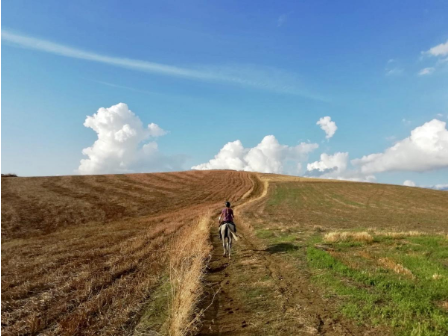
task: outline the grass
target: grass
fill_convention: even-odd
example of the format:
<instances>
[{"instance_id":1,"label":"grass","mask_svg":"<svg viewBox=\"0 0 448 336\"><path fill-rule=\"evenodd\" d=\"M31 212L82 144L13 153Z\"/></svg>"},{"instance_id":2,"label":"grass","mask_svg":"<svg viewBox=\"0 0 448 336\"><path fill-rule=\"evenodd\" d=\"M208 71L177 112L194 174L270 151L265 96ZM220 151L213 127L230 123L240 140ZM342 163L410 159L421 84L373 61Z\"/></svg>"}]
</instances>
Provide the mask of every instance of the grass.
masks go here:
<instances>
[{"instance_id":1,"label":"grass","mask_svg":"<svg viewBox=\"0 0 448 336\"><path fill-rule=\"evenodd\" d=\"M134 330L133 336L140 336L147 335L155 331L163 335L168 333L168 325L169 309L168 311L171 289L171 284L168 276L161 277L160 285L155 289L151 295L151 299L143 309L142 314L138 323Z\"/></svg>"},{"instance_id":2,"label":"grass","mask_svg":"<svg viewBox=\"0 0 448 336\"><path fill-rule=\"evenodd\" d=\"M321 239L316 237L307 250L307 260L316 280L322 285L328 295L336 295L341 304L343 314L356 320L361 323L380 324L394 327L397 335L448 335L448 311L442 306L448 299L448 271L444 265L447 260L448 242L445 237L429 235L416 237L411 235L404 239L395 239L393 246L384 243L388 241L378 237L378 242L372 245L350 246L337 241L332 243L335 253L327 252L314 247L314 243Z\"/></svg>"},{"instance_id":3,"label":"grass","mask_svg":"<svg viewBox=\"0 0 448 336\"><path fill-rule=\"evenodd\" d=\"M333 303L339 306L338 312L362 325L390 329L394 335L448 335L448 222L448 193L423 189L411 189L398 186L347 182L341 183L303 181L299 182L275 182L271 184L267 200L264 205L253 218L255 233L268 247L267 251L282 251L282 258L300 268L306 267L312 275L312 282L317 284L323 294Z\"/></svg>"},{"instance_id":4,"label":"grass","mask_svg":"<svg viewBox=\"0 0 448 336\"><path fill-rule=\"evenodd\" d=\"M268 198L263 209L264 217L275 223L283 223L285 228L298 227L305 228L322 227L326 229L353 229L373 227L387 231L415 231L436 232L442 228L447 228L448 206L448 193L420 188L416 189L406 188L399 186L349 182L322 182L279 182L271 183ZM263 223L262 228L266 228Z\"/></svg>"}]
</instances>

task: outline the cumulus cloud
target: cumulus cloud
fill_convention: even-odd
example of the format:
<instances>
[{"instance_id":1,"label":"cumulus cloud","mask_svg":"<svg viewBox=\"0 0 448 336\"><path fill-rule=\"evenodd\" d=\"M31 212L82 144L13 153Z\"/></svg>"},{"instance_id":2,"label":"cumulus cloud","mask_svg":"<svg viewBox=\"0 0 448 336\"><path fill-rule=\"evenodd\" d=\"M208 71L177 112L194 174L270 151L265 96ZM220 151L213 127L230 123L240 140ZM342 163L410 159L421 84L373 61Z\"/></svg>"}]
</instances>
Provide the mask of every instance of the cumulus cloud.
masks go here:
<instances>
[{"instance_id":1,"label":"cumulus cloud","mask_svg":"<svg viewBox=\"0 0 448 336\"><path fill-rule=\"evenodd\" d=\"M433 73L435 69L434 67L428 67L426 68L425 68L421 70L420 70L418 74L421 76L425 75L429 75Z\"/></svg>"},{"instance_id":2,"label":"cumulus cloud","mask_svg":"<svg viewBox=\"0 0 448 336\"><path fill-rule=\"evenodd\" d=\"M307 165L307 170L310 171L316 170L323 173L331 171L336 171L341 172L347 170L348 152L338 152L333 155L329 155L325 153L321 154L320 161L316 161Z\"/></svg>"},{"instance_id":3,"label":"cumulus cloud","mask_svg":"<svg viewBox=\"0 0 448 336\"><path fill-rule=\"evenodd\" d=\"M395 145L387 149L382 153L371 154L358 159L352 160L352 164L358 166L363 174L370 174L389 171L416 171L421 172L448 167L448 131L446 128L446 123L437 119L432 120L412 130L409 137L397 142Z\"/></svg>"},{"instance_id":4,"label":"cumulus cloud","mask_svg":"<svg viewBox=\"0 0 448 336\"><path fill-rule=\"evenodd\" d=\"M324 117L319 119L317 123L316 124L320 126L322 130L326 133L326 139L330 139L335 133L337 129L336 123L333 121L332 121L330 116L326 116Z\"/></svg>"},{"instance_id":5,"label":"cumulus cloud","mask_svg":"<svg viewBox=\"0 0 448 336\"><path fill-rule=\"evenodd\" d=\"M245 148L240 140L233 141L226 144L213 159L208 162L192 167L192 169L200 170L219 169L230 169L248 171L253 171L267 173L300 173L300 162L306 159L307 155L318 147L318 144L312 143L305 143L303 142L296 146L289 146L280 144L274 135L268 135L256 146L252 148Z\"/></svg>"},{"instance_id":6,"label":"cumulus cloud","mask_svg":"<svg viewBox=\"0 0 448 336\"><path fill-rule=\"evenodd\" d=\"M349 154L346 152L338 152L333 155L329 155L325 153L321 154L319 161L316 161L307 165L307 169L306 176L311 177L315 177L331 179L336 179L354 181L373 182L377 179L372 175L365 175L357 170L351 169L348 168L348 162Z\"/></svg>"},{"instance_id":7,"label":"cumulus cloud","mask_svg":"<svg viewBox=\"0 0 448 336\"><path fill-rule=\"evenodd\" d=\"M403 184L404 186L415 187L416 185L416 183L411 180L405 180Z\"/></svg>"},{"instance_id":8,"label":"cumulus cloud","mask_svg":"<svg viewBox=\"0 0 448 336\"><path fill-rule=\"evenodd\" d=\"M154 123L152 123L148 125L149 135L153 137L159 137L164 135L168 133L156 124Z\"/></svg>"},{"instance_id":9,"label":"cumulus cloud","mask_svg":"<svg viewBox=\"0 0 448 336\"><path fill-rule=\"evenodd\" d=\"M183 158L179 156L167 156L161 153L158 149L158 144L153 140L148 142L148 140L165 135L166 131L156 124L152 123L145 127L138 116L136 116L123 102L108 108L101 108L92 116L88 116L84 123L85 127L90 128L96 132L98 137L92 146L83 149L82 153L89 157L86 159L82 159L78 171L81 174L90 174L121 173L147 171L170 170L178 170L182 168Z\"/></svg>"}]
</instances>

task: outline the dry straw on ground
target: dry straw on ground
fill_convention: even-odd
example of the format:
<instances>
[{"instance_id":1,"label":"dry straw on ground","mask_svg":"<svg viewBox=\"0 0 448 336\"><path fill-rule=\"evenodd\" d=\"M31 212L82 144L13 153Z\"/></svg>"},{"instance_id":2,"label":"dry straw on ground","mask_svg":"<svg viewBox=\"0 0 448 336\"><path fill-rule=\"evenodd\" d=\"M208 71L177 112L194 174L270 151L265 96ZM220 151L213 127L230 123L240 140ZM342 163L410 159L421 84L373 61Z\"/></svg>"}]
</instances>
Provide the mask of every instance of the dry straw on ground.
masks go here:
<instances>
[{"instance_id":1,"label":"dry straw on ground","mask_svg":"<svg viewBox=\"0 0 448 336\"><path fill-rule=\"evenodd\" d=\"M414 276L410 270L406 268L402 265L386 257L387 258L379 258L378 263L384 267L393 271L398 274L400 274L405 275L409 277L414 278Z\"/></svg>"},{"instance_id":2,"label":"dry straw on ground","mask_svg":"<svg viewBox=\"0 0 448 336\"><path fill-rule=\"evenodd\" d=\"M373 237L367 232L331 232L324 235L324 241L329 243L345 241L353 241L370 243L373 241Z\"/></svg>"},{"instance_id":3,"label":"dry straw on ground","mask_svg":"<svg viewBox=\"0 0 448 336\"><path fill-rule=\"evenodd\" d=\"M208 237L210 232L210 214L201 218L197 224L187 227L174 244L173 249L170 255L170 280L172 292L170 305L169 320L169 334L173 336L182 336L195 331L197 322L202 313L196 310L197 304L202 294L202 289L201 282L207 261L210 255L211 247Z\"/></svg>"},{"instance_id":4,"label":"dry straw on ground","mask_svg":"<svg viewBox=\"0 0 448 336\"><path fill-rule=\"evenodd\" d=\"M413 237L425 235L425 233L418 231L414 231L416 230L412 231L374 231L374 234L378 236L384 236L392 238L399 239L409 237Z\"/></svg>"}]
</instances>

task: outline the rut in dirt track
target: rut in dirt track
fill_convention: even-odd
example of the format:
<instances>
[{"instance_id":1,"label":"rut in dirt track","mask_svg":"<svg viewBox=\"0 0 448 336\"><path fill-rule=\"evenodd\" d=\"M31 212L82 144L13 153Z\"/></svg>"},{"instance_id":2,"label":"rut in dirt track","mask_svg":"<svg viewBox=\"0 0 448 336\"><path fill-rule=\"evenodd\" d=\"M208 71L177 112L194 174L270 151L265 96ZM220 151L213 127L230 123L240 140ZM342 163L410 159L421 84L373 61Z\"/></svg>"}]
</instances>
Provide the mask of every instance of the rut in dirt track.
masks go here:
<instances>
[{"instance_id":1,"label":"rut in dirt track","mask_svg":"<svg viewBox=\"0 0 448 336\"><path fill-rule=\"evenodd\" d=\"M239 219L238 232L241 239L233 245L231 260L222 256L223 249L217 233L217 228L212 228L211 237L213 252L206 276L206 297L202 308L208 307L205 313L199 335L366 335L370 332L350 322L336 318L328 303L310 283L310 277L305 268L305 257L301 260L302 265L288 263L275 253L275 249L268 249L260 243L250 230L250 225L244 218L244 214L257 210L257 203L262 200L266 193L262 193L257 199L253 199L235 209L235 214Z\"/></svg>"}]
</instances>

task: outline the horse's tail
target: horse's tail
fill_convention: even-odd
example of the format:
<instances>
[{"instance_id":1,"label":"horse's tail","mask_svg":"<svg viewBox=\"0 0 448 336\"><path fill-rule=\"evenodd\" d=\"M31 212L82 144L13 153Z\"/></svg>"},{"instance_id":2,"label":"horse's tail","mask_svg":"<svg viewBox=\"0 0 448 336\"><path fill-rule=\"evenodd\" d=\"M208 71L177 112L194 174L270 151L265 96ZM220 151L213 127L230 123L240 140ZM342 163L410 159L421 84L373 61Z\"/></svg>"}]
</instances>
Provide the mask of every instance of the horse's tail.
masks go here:
<instances>
[{"instance_id":1,"label":"horse's tail","mask_svg":"<svg viewBox=\"0 0 448 336\"><path fill-rule=\"evenodd\" d=\"M229 228L229 231L232 236L233 239L235 239L235 241L238 241L239 239L235 233Z\"/></svg>"}]
</instances>

